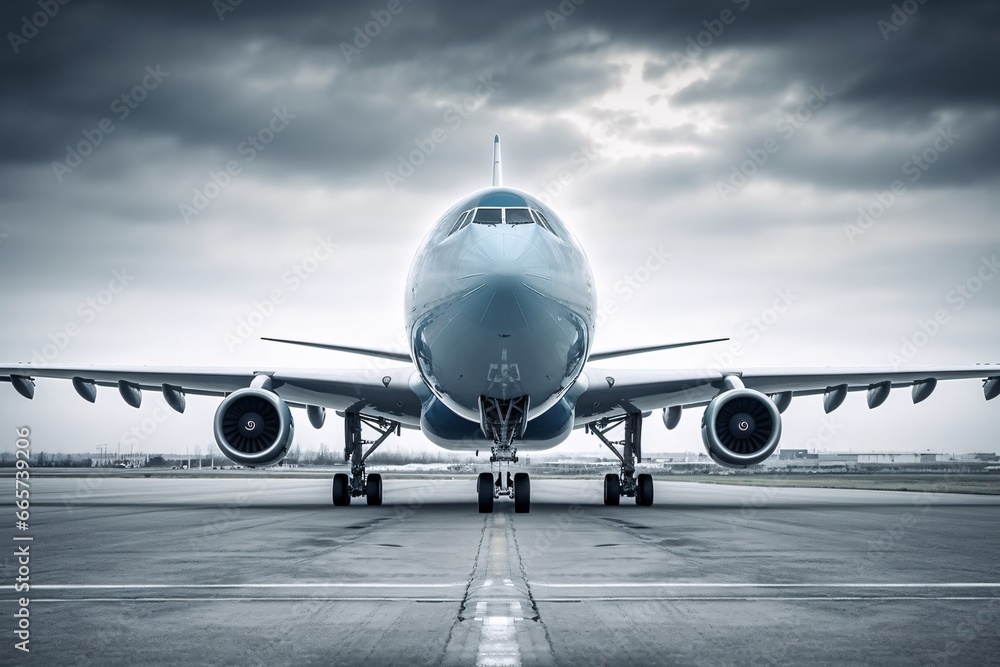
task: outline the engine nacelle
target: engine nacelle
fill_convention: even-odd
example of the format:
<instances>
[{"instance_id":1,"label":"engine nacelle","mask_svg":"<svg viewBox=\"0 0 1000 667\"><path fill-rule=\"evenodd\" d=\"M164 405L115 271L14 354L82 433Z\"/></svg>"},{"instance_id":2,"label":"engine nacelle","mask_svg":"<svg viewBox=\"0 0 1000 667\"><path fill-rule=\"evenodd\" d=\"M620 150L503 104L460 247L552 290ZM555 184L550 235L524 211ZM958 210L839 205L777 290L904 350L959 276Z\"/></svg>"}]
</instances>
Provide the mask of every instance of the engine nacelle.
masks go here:
<instances>
[{"instance_id":1,"label":"engine nacelle","mask_svg":"<svg viewBox=\"0 0 1000 667\"><path fill-rule=\"evenodd\" d=\"M777 407L767 396L755 390L740 388L724 392L710 402L703 415L701 428L703 441L709 456L720 465L733 468L744 468L762 462L774 452L780 439L781 419Z\"/></svg>"},{"instance_id":2,"label":"engine nacelle","mask_svg":"<svg viewBox=\"0 0 1000 667\"><path fill-rule=\"evenodd\" d=\"M217 410L214 421L215 439L225 455L235 463L251 467L269 466L278 463L285 457L292 443L294 427L290 411L286 403L273 392L256 388L239 389L226 397Z\"/></svg>"}]
</instances>

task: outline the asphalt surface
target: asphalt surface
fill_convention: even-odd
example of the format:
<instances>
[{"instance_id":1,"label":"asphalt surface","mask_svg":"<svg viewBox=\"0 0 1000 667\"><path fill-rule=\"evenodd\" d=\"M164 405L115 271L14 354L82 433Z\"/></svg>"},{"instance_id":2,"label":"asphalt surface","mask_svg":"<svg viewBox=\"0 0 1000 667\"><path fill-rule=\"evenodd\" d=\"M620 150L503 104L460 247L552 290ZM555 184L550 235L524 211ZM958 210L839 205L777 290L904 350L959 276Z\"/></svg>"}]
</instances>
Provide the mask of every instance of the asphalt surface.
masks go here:
<instances>
[{"instance_id":1,"label":"asphalt surface","mask_svg":"<svg viewBox=\"0 0 1000 667\"><path fill-rule=\"evenodd\" d=\"M32 479L28 531L15 530L13 479L0 479L4 542L1 664L119 665L440 664L450 665L653 664L757 665L896 664L997 665L1000 638L1000 497L813 489L778 489L656 482L656 505L640 509L625 498L620 508L602 506L600 482L533 479L531 514L515 514L508 500L499 500L492 516L476 513L474 480L385 480L385 506L332 507L329 481L286 479L122 479L96 477ZM30 654L14 649L16 556L14 537L30 537Z\"/></svg>"}]
</instances>

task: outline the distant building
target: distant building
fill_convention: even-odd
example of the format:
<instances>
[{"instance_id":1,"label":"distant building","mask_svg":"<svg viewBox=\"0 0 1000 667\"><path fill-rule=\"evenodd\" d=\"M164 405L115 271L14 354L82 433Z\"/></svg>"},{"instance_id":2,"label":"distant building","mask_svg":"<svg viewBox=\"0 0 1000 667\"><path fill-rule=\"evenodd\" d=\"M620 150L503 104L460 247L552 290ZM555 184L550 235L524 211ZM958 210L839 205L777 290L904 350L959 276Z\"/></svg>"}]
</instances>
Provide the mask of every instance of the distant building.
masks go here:
<instances>
[{"instance_id":1,"label":"distant building","mask_svg":"<svg viewBox=\"0 0 1000 667\"><path fill-rule=\"evenodd\" d=\"M857 462L860 464L906 464L921 463L923 454L917 453L894 452L888 452L884 453L864 453L858 454Z\"/></svg>"}]
</instances>

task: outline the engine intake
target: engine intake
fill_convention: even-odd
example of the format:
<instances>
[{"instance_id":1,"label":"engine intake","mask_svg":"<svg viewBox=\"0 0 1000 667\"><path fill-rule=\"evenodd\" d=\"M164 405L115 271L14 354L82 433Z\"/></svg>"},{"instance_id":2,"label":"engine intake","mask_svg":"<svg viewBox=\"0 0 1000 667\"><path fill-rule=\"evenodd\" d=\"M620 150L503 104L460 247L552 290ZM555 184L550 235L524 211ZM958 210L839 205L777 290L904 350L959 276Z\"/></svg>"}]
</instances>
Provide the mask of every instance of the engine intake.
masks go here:
<instances>
[{"instance_id":1,"label":"engine intake","mask_svg":"<svg viewBox=\"0 0 1000 667\"><path fill-rule=\"evenodd\" d=\"M285 457L293 439L294 426L290 411L286 403L273 392L255 388L246 388L234 392L224 399L217 410L214 421L215 439L225 455L233 462L250 467L269 466L277 463Z\"/></svg>"},{"instance_id":2,"label":"engine intake","mask_svg":"<svg viewBox=\"0 0 1000 667\"><path fill-rule=\"evenodd\" d=\"M779 442L781 429L781 418L776 406L767 396L754 390L741 388L724 392L709 403L702 418L702 438L709 456L720 465L733 468L744 468L762 462L774 452Z\"/></svg>"}]
</instances>

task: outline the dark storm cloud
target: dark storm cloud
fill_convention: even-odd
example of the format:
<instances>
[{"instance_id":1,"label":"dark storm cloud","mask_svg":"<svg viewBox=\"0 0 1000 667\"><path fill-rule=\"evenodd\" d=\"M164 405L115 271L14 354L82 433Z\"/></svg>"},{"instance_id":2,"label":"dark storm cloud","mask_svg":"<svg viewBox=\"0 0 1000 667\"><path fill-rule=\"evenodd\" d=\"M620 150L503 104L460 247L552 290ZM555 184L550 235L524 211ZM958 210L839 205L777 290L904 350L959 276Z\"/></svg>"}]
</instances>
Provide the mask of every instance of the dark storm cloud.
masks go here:
<instances>
[{"instance_id":1,"label":"dark storm cloud","mask_svg":"<svg viewBox=\"0 0 1000 667\"><path fill-rule=\"evenodd\" d=\"M546 114L586 102L615 87L621 75L609 57L624 45L648 50L647 78L655 80L680 67L676 57L690 58L692 43L714 29L722 31L694 56L694 63L725 56L722 71L671 96L672 105L690 105L723 98L734 103L732 121L749 129L793 83L824 85L836 92L837 115L869 126L925 128L939 122L939 113L971 114L995 102L996 86L984 85L982 63L996 61L1000 48L989 36L998 24L997 11L985 2L924 5L885 40L877 22L891 18L892 6L850 3L804 8L800 3L626 4L586 3L553 27L545 12L559 11L557 3L405 3L374 39L356 37L375 12L390 16L380 4L242 3L219 19L211 3L69 3L17 54L5 53L1 126L7 162L50 164L107 116L117 123L113 140L160 136L176 144L173 152L214 150L223 157L266 122L273 107L286 107L297 116L294 130L272 147L267 164L286 173L288 168L349 178L384 165L384 155L403 151L426 130L442 124L442 103L460 104L482 75L493 75L503 88L490 103L494 110L523 108ZM122 121L110 109L115 100L141 82L147 67L160 65L170 76ZM979 179L997 168L996 151L976 151L962 162ZM4 8L0 25L15 26L38 5L15 3ZM975 146L987 145L999 132L995 119L978 119ZM825 174L793 161L788 172L822 181ZM754 138L733 134L731 141L736 157ZM863 158L863 144L841 159ZM364 46L345 57L344 44ZM946 179L951 169L941 168L933 176ZM719 22L730 11L732 24Z\"/></svg>"},{"instance_id":2,"label":"dark storm cloud","mask_svg":"<svg viewBox=\"0 0 1000 667\"><path fill-rule=\"evenodd\" d=\"M805 295L783 338L769 343L788 355L834 336L831 318L866 317L873 328L839 332L846 349L867 349L876 363L978 262L981 253L1000 247L995 221L1000 115L991 67L1000 60L999 10L988 2L683 2L398 2L355 2L69 1L26 41L9 38L42 9L38 1L5 3L0 11L0 235L0 277L5 317L17 313L16 325L0 330L2 357L28 358L124 265L135 271L135 283L58 360L251 363L244 350L285 365L289 350L247 346L231 354L221 338L308 253L318 238L332 233L343 249L258 332L354 342L395 337L406 265L423 231L452 200L487 183L491 137L504 133L507 183L547 194L588 244L602 292L616 298L614 282L642 261L647 245L668 244L674 263L609 319L601 347L658 342L688 334L725 335L788 285ZM991 349L999 290L985 290L961 315L937 342L943 351ZM960 136L858 237L844 233L893 181L949 127ZM724 202L718 186L770 137L781 147ZM230 161L240 168L196 216L184 220L179 208L207 190ZM60 175L53 167L90 136L101 139L79 165ZM787 134L788 122L809 100L812 87L832 92ZM290 118L281 131L262 136L277 112ZM248 160L248 138L272 139ZM616 127L609 141L594 143L596 131ZM893 17L894 5L915 10Z\"/></svg>"}]
</instances>

